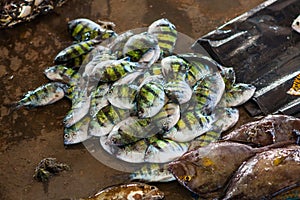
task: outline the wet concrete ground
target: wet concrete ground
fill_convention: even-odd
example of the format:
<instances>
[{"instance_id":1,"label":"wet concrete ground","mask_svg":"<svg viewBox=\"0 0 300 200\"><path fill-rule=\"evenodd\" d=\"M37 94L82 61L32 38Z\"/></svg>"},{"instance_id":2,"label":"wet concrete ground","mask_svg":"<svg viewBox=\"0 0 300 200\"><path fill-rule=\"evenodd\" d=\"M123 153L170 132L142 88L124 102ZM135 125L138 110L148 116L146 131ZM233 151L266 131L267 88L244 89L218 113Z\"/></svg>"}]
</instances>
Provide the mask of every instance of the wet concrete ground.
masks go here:
<instances>
[{"instance_id":1,"label":"wet concrete ground","mask_svg":"<svg viewBox=\"0 0 300 200\"><path fill-rule=\"evenodd\" d=\"M116 24L116 32L122 32L131 29L147 26L154 21L162 17L167 18L176 25L178 31L196 39L214 29L225 22L258 5L264 0L169 0L162 1L154 0L90 0L86 1L78 0L69 0L66 4L47 15L41 16L29 23L22 23L11 29L0 30L0 126L0 199L8 200L13 199L70 199L89 196L101 188L127 181L124 173L109 168L90 155L83 145L76 145L70 148L65 148L63 144L63 129L62 120L70 107L70 102L63 100L48 106L29 110L22 109L9 113L10 105L21 97L26 92L48 82L43 73L45 68L53 65L53 59L58 52L73 42L67 31L67 21L77 18L86 17L95 21L98 19L112 21ZM46 157L56 157L59 161L69 164L72 169L51 179L46 192L42 184L33 179L34 170L39 161ZM166 195L166 199L192 199L190 193L176 182L161 184L156 184ZM241 109L242 116L239 125L248 119L247 114Z\"/></svg>"}]
</instances>

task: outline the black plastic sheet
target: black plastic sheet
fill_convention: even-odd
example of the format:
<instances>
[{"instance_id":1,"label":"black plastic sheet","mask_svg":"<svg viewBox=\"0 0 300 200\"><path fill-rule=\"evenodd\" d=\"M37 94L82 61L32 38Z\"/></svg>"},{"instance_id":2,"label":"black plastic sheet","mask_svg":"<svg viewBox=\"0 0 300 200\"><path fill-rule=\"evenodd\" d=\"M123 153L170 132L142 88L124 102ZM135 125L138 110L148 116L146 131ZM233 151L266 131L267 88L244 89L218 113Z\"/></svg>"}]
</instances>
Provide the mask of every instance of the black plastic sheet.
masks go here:
<instances>
[{"instance_id":1,"label":"black plastic sheet","mask_svg":"<svg viewBox=\"0 0 300 200\"><path fill-rule=\"evenodd\" d=\"M250 115L253 116L280 112L289 115L300 116L300 97L288 95L286 92L292 85L293 80L296 75L300 73L300 34L291 28L292 21L300 14L300 0L269 0L246 13L230 21L217 29L198 39L196 42L205 48L214 59L225 66L232 66L236 71L237 82L249 83L255 85L257 89L253 97L245 106ZM197 45L193 44L193 48L197 51Z\"/></svg>"}]
</instances>

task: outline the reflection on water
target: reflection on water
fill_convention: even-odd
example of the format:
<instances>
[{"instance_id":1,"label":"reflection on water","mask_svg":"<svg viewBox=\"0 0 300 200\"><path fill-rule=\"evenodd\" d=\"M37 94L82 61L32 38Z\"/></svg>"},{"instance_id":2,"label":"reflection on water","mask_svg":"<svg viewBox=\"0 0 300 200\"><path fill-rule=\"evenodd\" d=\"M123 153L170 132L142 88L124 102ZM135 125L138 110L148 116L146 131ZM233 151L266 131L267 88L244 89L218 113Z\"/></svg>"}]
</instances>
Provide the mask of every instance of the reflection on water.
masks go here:
<instances>
[{"instance_id":1,"label":"reflection on water","mask_svg":"<svg viewBox=\"0 0 300 200\"><path fill-rule=\"evenodd\" d=\"M0 200L2 195L7 199L60 199L64 197L80 197L87 196L93 192L96 187L104 187L117 182L111 178L116 172L102 165L90 156L82 146L78 149L64 150L62 139L63 131L62 120L70 107L70 103L66 100L44 107L30 110L22 109L10 113L10 105L28 91L36 88L48 81L43 74L44 69L53 65L53 59L58 52L73 43L67 31L67 21L77 18L86 17L95 21L98 19L112 21L116 24L116 33L139 27L145 27L159 18L167 18L174 23L179 31L195 39L214 29L228 20L264 1L262 0L230 0L226 1L218 0L168 0L164 1L152 0L89 0L84 3L80 0L69 0L65 5L46 15L41 16L29 23L20 24L11 29L0 30L0 121L1 126L0 135ZM53 180L50 185L48 196L46 198L40 185L32 182L32 172L36 164L44 157L49 155L60 158L64 162L70 164L73 172ZM160 186L167 191L166 193L168 198L190 199L189 193L176 184Z\"/></svg>"}]
</instances>

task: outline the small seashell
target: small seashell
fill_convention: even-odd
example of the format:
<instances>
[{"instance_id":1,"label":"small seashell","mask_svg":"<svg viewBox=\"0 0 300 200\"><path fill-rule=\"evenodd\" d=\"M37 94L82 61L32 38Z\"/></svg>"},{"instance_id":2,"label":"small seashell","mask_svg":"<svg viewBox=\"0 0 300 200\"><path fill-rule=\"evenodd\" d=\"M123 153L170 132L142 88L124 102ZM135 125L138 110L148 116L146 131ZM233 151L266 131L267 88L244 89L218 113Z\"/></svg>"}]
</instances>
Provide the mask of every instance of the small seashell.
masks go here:
<instances>
[{"instance_id":1,"label":"small seashell","mask_svg":"<svg viewBox=\"0 0 300 200\"><path fill-rule=\"evenodd\" d=\"M22 6L21 11L18 17L19 18L23 18L27 16L31 13L31 6Z\"/></svg>"},{"instance_id":2,"label":"small seashell","mask_svg":"<svg viewBox=\"0 0 300 200\"><path fill-rule=\"evenodd\" d=\"M34 2L34 6L38 6L45 0L35 0Z\"/></svg>"}]
</instances>

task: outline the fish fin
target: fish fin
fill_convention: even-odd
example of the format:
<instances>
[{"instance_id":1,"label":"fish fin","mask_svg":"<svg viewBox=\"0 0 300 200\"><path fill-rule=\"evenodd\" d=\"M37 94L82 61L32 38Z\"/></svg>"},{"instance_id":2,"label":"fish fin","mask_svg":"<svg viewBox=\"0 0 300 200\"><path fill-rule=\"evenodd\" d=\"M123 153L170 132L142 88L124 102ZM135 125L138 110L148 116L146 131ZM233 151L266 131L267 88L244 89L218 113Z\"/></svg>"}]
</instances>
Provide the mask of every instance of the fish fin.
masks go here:
<instances>
[{"instance_id":1,"label":"fish fin","mask_svg":"<svg viewBox=\"0 0 300 200\"><path fill-rule=\"evenodd\" d=\"M283 188L270 195L271 196L270 199L272 199L277 196L283 193L293 189L300 186L300 183L296 183L294 184L293 184L289 186Z\"/></svg>"}]
</instances>

